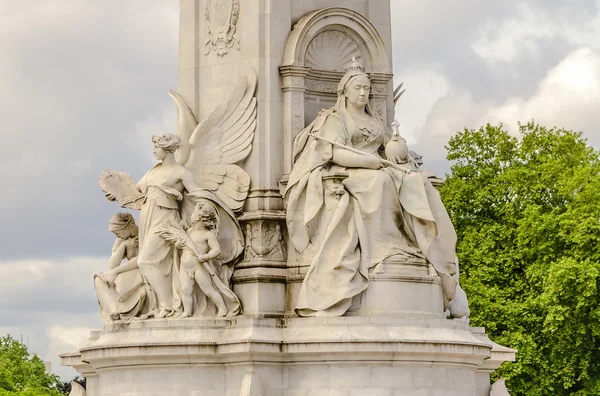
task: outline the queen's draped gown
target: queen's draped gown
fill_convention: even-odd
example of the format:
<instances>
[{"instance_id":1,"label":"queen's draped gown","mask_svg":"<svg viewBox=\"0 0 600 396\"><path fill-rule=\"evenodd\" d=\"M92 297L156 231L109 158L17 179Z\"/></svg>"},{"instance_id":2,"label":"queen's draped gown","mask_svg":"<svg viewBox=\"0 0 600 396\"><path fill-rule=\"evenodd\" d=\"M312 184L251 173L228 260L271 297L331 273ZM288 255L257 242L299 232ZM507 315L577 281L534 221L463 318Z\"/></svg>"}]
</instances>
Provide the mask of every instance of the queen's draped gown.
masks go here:
<instances>
[{"instance_id":1,"label":"queen's draped gown","mask_svg":"<svg viewBox=\"0 0 600 396\"><path fill-rule=\"evenodd\" d=\"M390 167L380 169L346 168L348 176L342 183L347 194L342 195L331 213L325 215L323 174L333 162L333 146L325 141L315 139L311 134L357 149L369 154L377 155L386 137L383 123L378 121L378 127L369 129L356 124L347 113L335 107L320 114L317 119L296 137L294 148L294 164L286 190L287 208L287 224L291 242L300 254L301 264L309 267L299 293L296 311L301 316L341 316L351 307L352 299L367 288L369 280L369 269L392 255L410 260L429 260L442 278L444 293L451 300L457 283L451 276L456 272L455 254L456 234L438 193L428 180L418 172L407 174Z\"/></svg>"}]
</instances>

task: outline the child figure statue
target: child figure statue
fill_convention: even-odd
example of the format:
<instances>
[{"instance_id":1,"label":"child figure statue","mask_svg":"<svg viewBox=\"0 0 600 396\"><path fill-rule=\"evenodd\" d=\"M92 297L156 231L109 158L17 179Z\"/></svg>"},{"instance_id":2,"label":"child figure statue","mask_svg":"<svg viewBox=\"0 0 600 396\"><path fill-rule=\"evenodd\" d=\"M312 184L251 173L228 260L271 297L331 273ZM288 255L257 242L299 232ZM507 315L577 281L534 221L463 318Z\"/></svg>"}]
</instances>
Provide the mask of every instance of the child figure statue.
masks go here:
<instances>
[{"instance_id":1,"label":"child figure statue","mask_svg":"<svg viewBox=\"0 0 600 396\"><path fill-rule=\"evenodd\" d=\"M239 314L241 309L239 300L229 287L229 275L227 270L219 265L218 260L221 250L217 237L219 220L216 208L208 201L200 200L196 205L188 224L180 225L173 224L159 233L163 238L173 243L176 249L182 250L180 262L179 281L181 288L181 299L183 310L179 317L201 316L203 314L194 312L195 304L197 309L199 297L194 295L195 285L199 287L199 291L215 305L217 317L231 316Z\"/></svg>"}]
</instances>

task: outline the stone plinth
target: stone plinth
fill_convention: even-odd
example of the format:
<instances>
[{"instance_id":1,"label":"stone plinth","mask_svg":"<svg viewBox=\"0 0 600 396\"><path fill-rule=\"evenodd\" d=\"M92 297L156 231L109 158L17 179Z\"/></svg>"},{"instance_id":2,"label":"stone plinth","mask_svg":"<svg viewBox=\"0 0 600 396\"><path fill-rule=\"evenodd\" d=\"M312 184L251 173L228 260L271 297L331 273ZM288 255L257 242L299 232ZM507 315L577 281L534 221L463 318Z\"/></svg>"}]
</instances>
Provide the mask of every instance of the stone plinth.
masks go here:
<instances>
[{"instance_id":1,"label":"stone plinth","mask_svg":"<svg viewBox=\"0 0 600 396\"><path fill-rule=\"evenodd\" d=\"M491 356L492 343L478 335L474 335L465 321L410 317L366 317L263 319L238 317L234 319L165 319L107 325L97 338L80 350L80 354L62 355L63 362L78 368L95 378L88 392L89 396L163 396L239 395L245 371L253 370L266 396L353 395L422 395L483 396L477 389L477 372L482 363Z\"/></svg>"}]
</instances>

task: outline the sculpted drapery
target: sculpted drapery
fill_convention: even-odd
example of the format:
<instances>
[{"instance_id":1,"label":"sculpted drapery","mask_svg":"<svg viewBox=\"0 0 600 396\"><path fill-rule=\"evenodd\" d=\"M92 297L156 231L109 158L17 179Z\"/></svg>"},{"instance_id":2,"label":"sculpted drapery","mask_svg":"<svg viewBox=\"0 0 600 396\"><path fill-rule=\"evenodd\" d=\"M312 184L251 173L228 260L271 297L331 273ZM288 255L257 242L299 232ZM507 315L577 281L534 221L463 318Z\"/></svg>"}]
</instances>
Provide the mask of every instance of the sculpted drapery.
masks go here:
<instances>
[{"instance_id":1,"label":"sculpted drapery","mask_svg":"<svg viewBox=\"0 0 600 396\"><path fill-rule=\"evenodd\" d=\"M385 126L373 113L367 103L371 81L360 67L350 67L338 86L338 100L334 107L323 112L296 137L294 145L294 164L286 190L287 212L287 224L291 242L300 254L300 262L309 268L300 290L296 311L301 316L341 316L350 308L353 299L369 286L369 270L389 258L402 261L429 261L442 279L442 284L447 303L454 297L457 282L453 276L457 273L455 253L456 234L437 191L419 171L415 162L410 158L403 166L415 170L407 173L385 164L382 149L389 139ZM347 178L341 182L346 194L341 194L333 208L326 208L323 176L326 172L337 169L347 173ZM363 156L329 143L337 143L371 155Z\"/></svg>"}]
</instances>

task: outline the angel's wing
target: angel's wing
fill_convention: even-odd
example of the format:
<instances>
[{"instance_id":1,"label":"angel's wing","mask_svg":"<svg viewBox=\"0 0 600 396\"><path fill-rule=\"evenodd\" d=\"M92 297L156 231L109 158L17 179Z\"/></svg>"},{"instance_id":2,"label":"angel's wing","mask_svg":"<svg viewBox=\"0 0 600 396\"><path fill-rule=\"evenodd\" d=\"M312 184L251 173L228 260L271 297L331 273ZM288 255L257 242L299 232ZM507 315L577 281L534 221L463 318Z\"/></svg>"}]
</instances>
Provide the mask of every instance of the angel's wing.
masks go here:
<instances>
[{"instance_id":1,"label":"angel's wing","mask_svg":"<svg viewBox=\"0 0 600 396\"><path fill-rule=\"evenodd\" d=\"M192 126L196 124L195 118L189 109L176 93L171 94L179 109L178 133L182 140L178 161L183 164L195 175L198 182L204 187L212 191L228 205L234 211L240 210L247 195L250 183L250 177L241 167L236 164L246 159L251 150L255 131L257 114L255 93L257 80L256 72L252 71L247 77L242 79L233 92L230 98L222 103L204 120L192 130Z\"/></svg>"}]
</instances>

